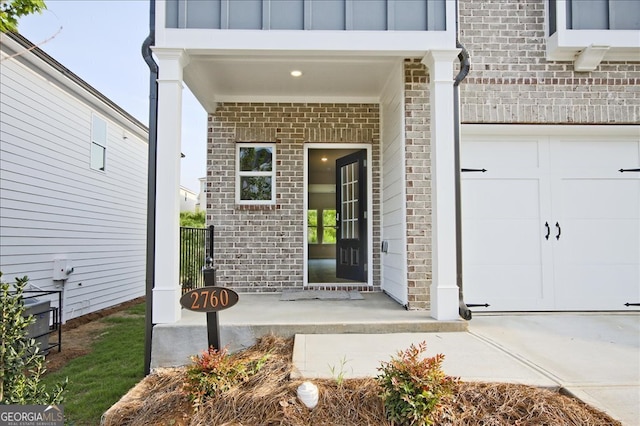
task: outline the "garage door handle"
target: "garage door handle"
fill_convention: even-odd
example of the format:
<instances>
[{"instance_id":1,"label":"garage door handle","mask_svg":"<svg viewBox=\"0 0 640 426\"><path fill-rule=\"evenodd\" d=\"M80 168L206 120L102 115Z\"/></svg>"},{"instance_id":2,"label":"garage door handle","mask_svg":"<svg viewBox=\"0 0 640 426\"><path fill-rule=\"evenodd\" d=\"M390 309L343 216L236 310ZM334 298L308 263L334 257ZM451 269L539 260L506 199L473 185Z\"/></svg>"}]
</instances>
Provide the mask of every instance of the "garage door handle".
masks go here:
<instances>
[{"instance_id":1,"label":"garage door handle","mask_svg":"<svg viewBox=\"0 0 640 426\"><path fill-rule=\"evenodd\" d=\"M547 232L545 236L545 239L548 240L550 235L550 227L548 223L549 222L545 222L545 225Z\"/></svg>"},{"instance_id":2,"label":"garage door handle","mask_svg":"<svg viewBox=\"0 0 640 426\"><path fill-rule=\"evenodd\" d=\"M558 232L557 231L556 239L559 240L561 235L561 228L558 222L556 222L555 227L556 227Z\"/></svg>"}]
</instances>

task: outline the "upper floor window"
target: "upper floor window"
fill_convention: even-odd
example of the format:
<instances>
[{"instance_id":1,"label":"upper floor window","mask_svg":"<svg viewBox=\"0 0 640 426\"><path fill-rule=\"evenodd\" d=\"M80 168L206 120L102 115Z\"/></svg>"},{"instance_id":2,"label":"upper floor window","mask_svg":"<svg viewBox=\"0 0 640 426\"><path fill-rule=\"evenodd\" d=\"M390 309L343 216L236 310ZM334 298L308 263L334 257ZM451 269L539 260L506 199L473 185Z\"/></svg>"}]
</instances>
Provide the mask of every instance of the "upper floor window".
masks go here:
<instances>
[{"instance_id":1,"label":"upper floor window","mask_svg":"<svg viewBox=\"0 0 640 426\"><path fill-rule=\"evenodd\" d=\"M106 121L94 114L92 116L91 139L90 160L91 168L95 170L105 171L106 161L107 133L107 125Z\"/></svg>"},{"instance_id":2,"label":"upper floor window","mask_svg":"<svg viewBox=\"0 0 640 426\"><path fill-rule=\"evenodd\" d=\"M236 166L236 202L239 204L275 204L276 175L275 164L275 144L255 143L243 143L237 145Z\"/></svg>"}]
</instances>

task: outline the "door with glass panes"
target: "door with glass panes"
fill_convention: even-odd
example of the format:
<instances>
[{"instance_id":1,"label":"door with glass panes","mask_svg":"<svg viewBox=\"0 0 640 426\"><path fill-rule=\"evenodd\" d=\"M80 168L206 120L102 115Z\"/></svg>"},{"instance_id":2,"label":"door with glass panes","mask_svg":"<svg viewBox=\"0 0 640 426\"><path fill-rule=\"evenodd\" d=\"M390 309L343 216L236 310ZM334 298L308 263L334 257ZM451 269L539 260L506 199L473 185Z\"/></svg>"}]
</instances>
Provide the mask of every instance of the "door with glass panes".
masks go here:
<instances>
[{"instance_id":1,"label":"door with glass panes","mask_svg":"<svg viewBox=\"0 0 640 426\"><path fill-rule=\"evenodd\" d=\"M336 225L337 229L336 264L336 277L356 281L365 282L367 270L367 213L366 208L367 204L366 193L367 188L366 175L366 150L361 150L336 160Z\"/></svg>"}]
</instances>

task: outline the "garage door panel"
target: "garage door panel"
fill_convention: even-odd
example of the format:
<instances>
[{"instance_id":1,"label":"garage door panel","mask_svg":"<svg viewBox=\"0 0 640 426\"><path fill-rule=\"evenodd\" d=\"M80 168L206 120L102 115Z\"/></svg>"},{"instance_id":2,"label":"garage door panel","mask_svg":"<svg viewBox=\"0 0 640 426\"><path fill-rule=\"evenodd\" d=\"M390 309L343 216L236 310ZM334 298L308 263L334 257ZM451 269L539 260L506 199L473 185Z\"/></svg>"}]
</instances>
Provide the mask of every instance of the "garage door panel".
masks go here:
<instances>
[{"instance_id":1,"label":"garage door panel","mask_svg":"<svg viewBox=\"0 0 640 426\"><path fill-rule=\"evenodd\" d=\"M463 223L463 229L470 243L463 245L463 256L465 263L472 265L505 265L528 264L539 265L541 260L540 251L541 232L538 220L468 220Z\"/></svg>"},{"instance_id":2,"label":"garage door panel","mask_svg":"<svg viewBox=\"0 0 640 426\"><path fill-rule=\"evenodd\" d=\"M463 208L463 218L488 218L515 219L540 218L539 202L540 192L538 179L491 179L483 178L473 179L463 179L462 186L462 191L464 195Z\"/></svg>"},{"instance_id":3,"label":"garage door panel","mask_svg":"<svg viewBox=\"0 0 640 426\"><path fill-rule=\"evenodd\" d=\"M637 265L582 265L578 266L570 265L558 265L555 270L556 280L555 290L556 300L556 309L561 310L619 310L626 309L624 303L640 303L640 275ZM585 297L585 295L597 295L597 297Z\"/></svg>"},{"instance_id":4,"label":"garage door panel","mask_svg":"<svg viewBox=\"0 0 640 426\"><path fill-rule=\"evenodd\" d=\"M554 140L551 146L551 168L560 171L570 168L582 168L589 169L600 168L617 170L624 166L626 161L630 161L630 164L636 163L635 167L637 167L637 161L640 155L637 141L629 140L608 140L579 138L581 139L561 140Z\"/></svg>"},{"instance_id":5,"label":"garage door panel","mask_svg":"<svg viewBox=\"0 0 640 426\"><path fill-rule=\"evenodd\" d=\"M638 264L640 257L640 249L639 245L640 225L638 220L632 219L617 220L611 219L596 220L592 219L579 219L567 221L563 224L561 230L561 239L555 242L555 251L559 263L587 265L594 264L608 265L627 264Z\"/></svg>"},{"instance_id":6,"label":"garage door panel","mask_svg":"<svg viewBox=\"0 0 640 426\"><path fill-rule=\"evenodd\" d=\"M573 179L561 178L561 193L558 201L561 205L560 215L564 218L622 219L635 219L640 217L640 179Z\"/></svg>"},{"instance_id":7,"label":"garage door panel","mask_svg":"<svg viewBox=\"0 0 640 426\"><path fill-rule=\"evenodd\" d=\"M473 168L478 167L489 169L500 168L513 168L517 169L530 168L538 168L540 164L539 151L539 139L534 139L526 141L521 138L514 138L513 140L489 141L477 141L471 144L466 144L461 152L461 164L465 167Z\"/></svg>"},{"instance_id":8,"label":"garage door panel","mask_svg":"<svg viewBox=\"0 0 640 426\"><path fill-rule=\"evenodd\" d=\"M466 299L471 303L484 303L488 300L507 299L517 300L518 299L543 299L543 289L540 285L542 278L542 272L540 266L530 265L498 265L489 267L477 267L471 266L466 270L465 281L468 285L477 282L488 283L487 288L477 292L478 286L471 285L469 290L465 292Z\"/></svg>"}]
</instances>

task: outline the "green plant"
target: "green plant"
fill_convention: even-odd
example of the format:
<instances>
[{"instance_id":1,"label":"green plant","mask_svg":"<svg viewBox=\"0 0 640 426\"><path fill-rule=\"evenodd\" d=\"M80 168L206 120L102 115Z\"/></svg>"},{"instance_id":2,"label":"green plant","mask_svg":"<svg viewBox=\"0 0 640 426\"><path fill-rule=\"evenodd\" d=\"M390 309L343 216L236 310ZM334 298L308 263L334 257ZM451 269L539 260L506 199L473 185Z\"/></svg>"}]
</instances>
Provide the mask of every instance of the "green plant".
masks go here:
<instances>
[{"instance_id":1,"label":"green plant","mask_svg":"<svg viewBox=\"0 0 640 426\"><path fill-rule=\"evenodd\" d=\"M226 347L220 350L211 347L200 355L191 357L192 363L187 369L187 378L185 390L189 395L196 410L208 398L218 393L227 391L234 386L247 381L263 367L268 357L268 354L256 360L245 362L238 358L230 356Z\"/></svg>"},{"instance_id":2,"label":"green plant","mask_svg":"<svg viewBox=\"0 0 640 426\"><path fill-rule=\"evenodd\" d=\"M34 317L25 315L23 292L28 282L27 276L16 279L13 292L9 283L0 282L1 313L0 326L0 404L38 404L46 405L63 403L66 381L54 384L53 389L49 392L45 385L40 382L46 370L45 365L45 358L35 340L28 337L28 326L34 322Z\"/></svg>"},{"instance_id":3,"label":"green plant","mask_svg":"<svg viewBox=\"0 0 640 426\"><path fill-rule=\"evenodd\" d=\"M330 372L336 381L339 386L343 384L345 378L346 372L345 370L346 364L350 361L346 359L346 356L343 356L340 360L339 366L329 365Z\"/></svg>"},{"instance_id":4,"label":"green plant","mask_svg":"<svg viewBox=\"0 0 640 426\"><path fill-rule=\"evenodd\" d=\"M35 13L43 13L41 12L47 8L43 0L2 0L0 3L0 32L16 32L18 29L18 19L22 17Z\"/></svg>"},{"instance_id":5,"label":"green plant","mask_svg":"<svg viewBox=\"0 0 640 426\"><path fill-rule=\"evenodd\" d=\"M191 212L189 211L180 212L180 226L185 227L200 228L204 228L206 219L204 211Z\"/></svg>"},{"instance_id":6,"label":"green plant","mask_svg":"<svg viewBox=\"0 0 640 426\"><path fill-rule=\"evenodd\" d=\"M422 342L417 347L412 344L407 350L397 352L397 357L392 357L390 362L383 362L378 369L381 373L375 378L382 389L381 396L383 400L387 418L396 424L403 425L423 426L433 424L433 416L438 410L443 399L451 395L457 379L445 375L441 368L445 356L440 354L427 358L421 357L422 353L426 351L426 342Z\"/></svg>"}]
</instances>

